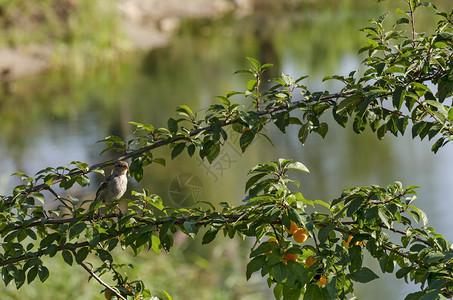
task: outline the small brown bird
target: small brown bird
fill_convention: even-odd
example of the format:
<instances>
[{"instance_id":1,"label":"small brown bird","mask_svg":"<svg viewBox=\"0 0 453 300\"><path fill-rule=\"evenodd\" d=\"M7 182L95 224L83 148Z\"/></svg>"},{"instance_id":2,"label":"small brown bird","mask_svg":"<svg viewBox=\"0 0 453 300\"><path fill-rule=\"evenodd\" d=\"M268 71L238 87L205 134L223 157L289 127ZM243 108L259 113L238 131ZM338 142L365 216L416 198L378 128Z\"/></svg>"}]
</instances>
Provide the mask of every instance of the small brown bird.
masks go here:
<instances>
[{"instance_id":1,"label":"small brown bird","mask_svg":"<svg viewBox=\"0 0 453 300\"><path fill-rule=\"evenodd\" d=\"M120 161L116 163L112 173L108 176L104 180L97 191L95 200L100 200L108 207L112 206L113 202L121 198L124 194L126 192L128 180L126 175L128 168L128 163L124 161Z\"/></svg>"}]
</instances>

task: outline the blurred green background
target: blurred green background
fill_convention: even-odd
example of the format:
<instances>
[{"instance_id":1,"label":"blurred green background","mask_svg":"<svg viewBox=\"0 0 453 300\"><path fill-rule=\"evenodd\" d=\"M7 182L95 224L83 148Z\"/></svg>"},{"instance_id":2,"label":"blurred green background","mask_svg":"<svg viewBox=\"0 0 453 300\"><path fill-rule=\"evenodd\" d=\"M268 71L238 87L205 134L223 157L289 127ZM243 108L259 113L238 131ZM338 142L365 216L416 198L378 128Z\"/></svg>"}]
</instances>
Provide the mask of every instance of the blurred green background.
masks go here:
<instances>
[{"instance_id":1,"label":"blurred green background","mask_svg":"<svg viewBox=\"0 0 453 300\"><path fill-rule=\"evenodd\" d=\"M226 6L211 8L201 1L180 1L180 5L200 5L206 14L184 13L172 7L150 21L142 17L151 38L165 34L167 41L150 50L136 44L125 26L125 18L132 18L134 5L140 8L140 1L102 1L50 0L42 1L0 0L0 49L35 55L36 51L45 56L37 58L46 61L46 68L40 73L15 77L13 66L3 68L0 97L0 194L9 194L16 182L9 175L17 170L32 175L44 167L65 165L73 160L95 163L109 159L108 155L99 156L103 145L95 143L111 134L130 139L133 129L129 121L165 126L177 105L188 104L195 112L216 102L215 96L246 88L247 75L232 75L234 71L248 66L247 56L276 65L267 75L274 78L283 72L293 76L312 75L306 82L312 91L328 90L334 93L339 86L333 82L321 82L325 75L346 74L360 67L361 59L356 52L366 38L359 29L368 25L368 20L405 5L404 1L358 1L348 0L224 1ZM304 147L298 142L296 128L283 137L272 125L266 129L275 146L259 138L245 154L241 154L234 135L213 165L183 155L172 161L164 149L155 152L155 156L167 158L167 166L150 165L140 183L130 180L129 191L145 188L160 195L170 205L176 204L174 181L190 174L196 175L196 191L185 188L181 192L190 194L193 201L228 202L238 205L243 198L247 171L258 163L283 157L301 161L311 170L311 174L294 174L302 183L301 190L307 199L333 200L345 187L375 184L386 185L396 180L421 186L418 206L427 212L431 225L451 240L453 221L445 208L452 204L447 171L453 167L452 147L447 145L434 157L428 142L412 141L409 136L398 138L388 136L380 142L368 129L363 135L355 135L349 126L346 130L340 128L326 115L330 130L325 140L311 135ZM201 239L192 239L177 233L171 253L144 252L134 258L130 252L116 252L118 263L133 263L136 268L130 272L130 278L140 277L155 295L164 289L175 299L273 299L272 292L258 275L246 282L245 272L251 241L219 238L209 246L201 246ZM88 275L82 268L67 266L59 255L44 261L52 274L44 284L37 281L17 291L13 285L0 285L1 299L103 299L100 286L94 281L87 281ZM383 274L380 279L366 285L357 285L358 299L400 299L417 288ZM92 199L102 177L93 175L90 187L82 190L74 187L70 192L81 199ZM417 15L420 31L433 31L437 18L427 7L424 14ZM434 1L440 7L451 9L451 1ZM160 8L165 1L148 1ZM133 5L124 10L124 2ZM378 271L378 264L370 263ZM173 5L179 1L167 1Z\"/></svg>"}]
</instances>

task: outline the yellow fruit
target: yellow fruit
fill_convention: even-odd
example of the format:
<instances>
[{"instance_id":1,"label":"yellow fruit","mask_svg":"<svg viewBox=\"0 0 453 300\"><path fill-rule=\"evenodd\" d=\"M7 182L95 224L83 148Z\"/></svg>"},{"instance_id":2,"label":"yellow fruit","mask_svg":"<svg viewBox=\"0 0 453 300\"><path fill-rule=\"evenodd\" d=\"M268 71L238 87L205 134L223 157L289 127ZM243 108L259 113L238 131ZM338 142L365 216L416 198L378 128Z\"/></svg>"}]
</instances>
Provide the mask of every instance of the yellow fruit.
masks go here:
<instances>
[{"instance_id":1,"label":"yellow fruit","mask_svg":"<svg viewBox=\"0 0 453 300\"><path fill-rule=\"evenodd\" d=\"M361 241L356 241L355 244L357 246L363 246L365 242L365 240Z\"/></svg>"},{"instance_id":2,"label":"yellow fruit","mask_svg":"<svg viewBox=\"0 0 453 300\"><path fill-rule=\"evenodd\" d=\"M266 241L268 242L273 242L278 243L278 240L275 238L271 238Z\"/></svg>"},{"instance_id":3,"label":"yellow fruit","mask_svg":"<svg viewBox=\"0 0 453 300\"><path fill-rule=\"evenodd\" d=\"M268 242L274 242L278 244L278 240L275 238L271 238L266 241ZM267 260L269 255L271 252L272 251L268 251L263 254L266 256L266 260Z\"/></svg>"},{"instance_id":4,"label":"yellow fruit","mask_svg":"<svg viewBox=\"0 0 453 300\"><path fill-rule=\"evenodd\" d=\"M313 264L317 262L317 258L316 260L313 256L308 256L306 259L306 267L308 268L312 266Z\"/></svg>"},{"instance_id":5,"label":"yellow fruit","mask_svg":"<svg viewBox=\"0 0 453 300\"><path fill-rule=\"evenodd\" d=\"M308 233L305 229L301 228L299 228L293 235L294 240L298 243L304 243L308 238Z\"/></svg>"},{"instance_id":6,"label":"yellow fruit","mask_svg":"<svg viewBox=\"0 0 453 300\"><path fill-rule=\"evenodd\" d=\"M321 287L325 285L327 281L326 277L324 276L326 275L323 275L318 282L318 286Z\"/></svg>"},{"instance_id":7,"label":"yellow fruit","mask_svg":"<svg viewBox=\"0 0 453 300\"><path fill-rule=\"evenodd\" d=\"M343 241L343 247L347 249L348 249L350 241L352 240L353 236L351 235L349 235L347 241Z\"/></svg>"},{"instance_id":8,"label":"yellow fruit","mask_svg":"<svg viewBox=\"0 0 453 300\"><path fill-rule=\"evenodd\" d=\"M298 255L296 254L285 254L283 258L282 257L282 262L284 262L286 264L288 260L290 260L297 261Z\"/></svg>"},{"instance_id":9,"label":"yellow fruit","mask_svg":"<svg viewBox=\"0 0 453 300\"><path fill-rule=\"evenodd\" d=\"M291 220L290 229L289 229L285 226L284 228L287 233L289 234L293 234L299 229L297 225L292 221Z\"/></svg>"}]
</instances>

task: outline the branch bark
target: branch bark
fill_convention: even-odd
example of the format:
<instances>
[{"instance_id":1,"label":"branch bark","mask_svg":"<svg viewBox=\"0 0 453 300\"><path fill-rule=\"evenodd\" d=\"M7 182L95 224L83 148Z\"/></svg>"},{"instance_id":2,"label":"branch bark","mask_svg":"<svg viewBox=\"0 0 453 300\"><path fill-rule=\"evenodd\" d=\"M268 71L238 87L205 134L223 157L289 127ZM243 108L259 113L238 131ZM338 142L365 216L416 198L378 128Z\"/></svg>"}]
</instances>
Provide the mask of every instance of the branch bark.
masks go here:
<instances>
[{"instance_id":1,"label":"branch bark","mask_svg":"<svg viewBox=\"0 0 453 300\"><path fill-rule=\"evenodd\" d=\"M90 269L87 265L82 262L81 265L92 277L102 285L110 290L114 295L120 299L126 300L126 298L124 297L113 288L111 287L106 283Z\"/></svg>"}]
</instances>

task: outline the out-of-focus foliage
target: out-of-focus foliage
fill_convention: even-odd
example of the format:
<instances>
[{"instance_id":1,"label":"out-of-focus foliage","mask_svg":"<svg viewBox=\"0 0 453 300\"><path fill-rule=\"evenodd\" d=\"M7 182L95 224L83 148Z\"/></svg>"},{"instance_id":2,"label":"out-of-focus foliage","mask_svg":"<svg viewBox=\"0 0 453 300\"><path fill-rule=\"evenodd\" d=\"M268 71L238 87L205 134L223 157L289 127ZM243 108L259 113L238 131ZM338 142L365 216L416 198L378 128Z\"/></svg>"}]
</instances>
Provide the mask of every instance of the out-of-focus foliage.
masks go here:
<instances>
[{"instance_id":1,"label":"out-of-focus foliage","mask_svg":"<svg viewBox=\"0 0 453 300\"><path fill-rule=\"evenodd\" d=\"M124 35L121 28L115 2L98 0L91 1L58 0L44 1L8 0L10 1L0 1L0 33L2 37L0 41L0 48L10 47L11 48L20 47L43 54L51 51L53 63L66 65L69 59L76 65L88 65L108 59L112 59L118 55L119 51L124 50Z\"/></svg>"}]
</instances>

